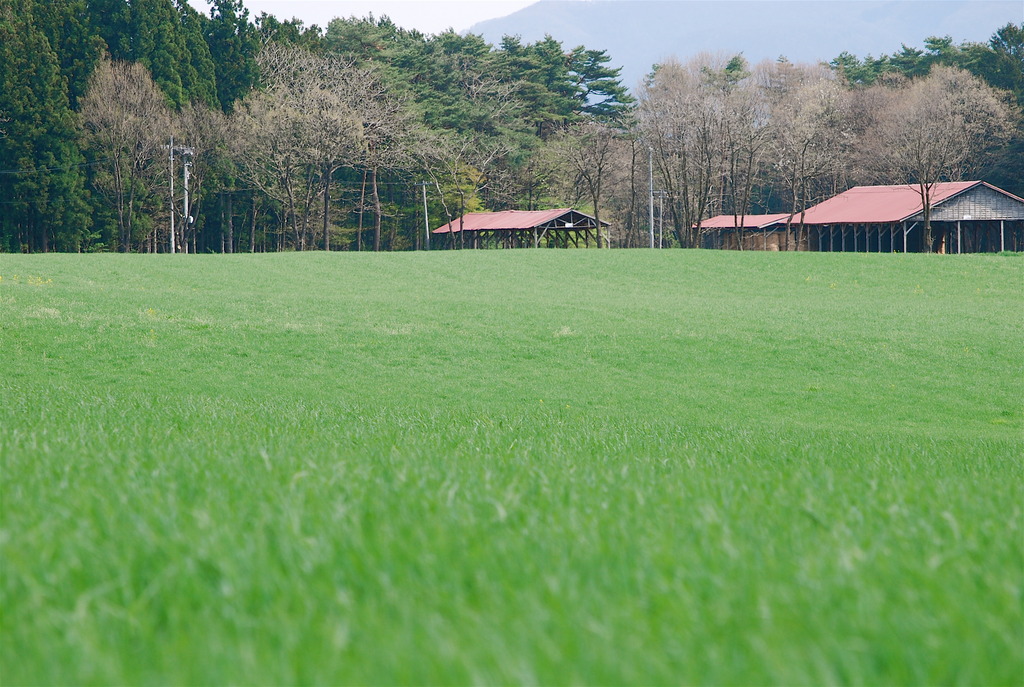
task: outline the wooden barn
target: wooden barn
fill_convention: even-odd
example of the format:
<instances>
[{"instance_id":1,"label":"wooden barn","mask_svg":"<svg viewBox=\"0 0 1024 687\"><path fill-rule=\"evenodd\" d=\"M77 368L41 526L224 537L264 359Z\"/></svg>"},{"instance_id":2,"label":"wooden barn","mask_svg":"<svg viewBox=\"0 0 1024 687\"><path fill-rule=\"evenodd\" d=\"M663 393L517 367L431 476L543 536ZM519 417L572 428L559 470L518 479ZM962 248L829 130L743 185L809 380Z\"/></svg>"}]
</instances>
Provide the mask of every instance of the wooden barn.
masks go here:
<instances>
[{"instance_id":1,"label":"wooden barn","mask_svg":"<svg viewBox=\"0 0 1024 687\"><path fill-rule=\"evenodd\" d=\"M706 232L702 247L732 250L757 250L772 251L785 250L785 226L790 214L786 213L748 215L740 217L733 215L718 215L702 222L701 226Z\"/></svg>"},{"instance_id":2,"label":"wooden barn","mask_svg":"<svg viewBox=\"0 0 1024 687\"><path fill-rule=\"evenodd\" d=\"M796 231L803 224L801 249L815 251L892 252L923 252L923 205L917 185L855 187L808 209L801 215L794 216L792 230ZM935 183L931 195L932 252L943 253L1024 251L1024 199L982 181Z\"/></svg>"},{"instance_id":3,"label":"wooden barn","mask_svg":"<svg viewBox=\"0 0 1024 687\"><path fill-rule=\"evenodd\" d=\"M573 247L589 247L591 240L597 241L598 224L594 217L569 208L553 209L554 210L483 212L467 214L433 230L434 235L447 236L454 242L457 236L461 246L476 248ZM601 228L609 227L609 222L600 221Z\"/></svg>"},{"instance_id":4,"label":"wooden barn","mask_svg":"<svg viewBox=\"0 0 1024 687\"><path fill-rule=\"evenodd\" d=\"M742 219L729 215L715 216L700 224L706 231L703 246L711 248L754 250L792 250L830 252L923 252L923 205L917 185L892 185L888 186L857 186L791 217L789 213L766 215L750 215ZM982 181L935 183L931 195L932 252L943 253L1024 251L1024 199Z\"/></svg>"}]
</instances>

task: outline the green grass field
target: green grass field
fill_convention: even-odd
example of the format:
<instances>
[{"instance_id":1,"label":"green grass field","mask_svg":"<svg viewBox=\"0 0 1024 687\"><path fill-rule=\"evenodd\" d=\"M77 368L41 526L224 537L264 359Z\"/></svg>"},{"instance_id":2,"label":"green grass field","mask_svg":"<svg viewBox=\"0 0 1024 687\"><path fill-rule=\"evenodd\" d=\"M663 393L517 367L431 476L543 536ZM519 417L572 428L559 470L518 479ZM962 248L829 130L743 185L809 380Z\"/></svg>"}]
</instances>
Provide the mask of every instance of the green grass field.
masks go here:
<instances>
[{"instance_id":1,"label":"green grass field","mask_svg":"<svg viewBox=\"0 0 1024 687\"><path fill-rule=\"evenodd\" d=\"M384 254L285 254L250 256L0 255L0 683L21 684L409 684L1024 685L1024 261L1021 257L650 251L540 251Z\"/></svg>"}]
</instances>

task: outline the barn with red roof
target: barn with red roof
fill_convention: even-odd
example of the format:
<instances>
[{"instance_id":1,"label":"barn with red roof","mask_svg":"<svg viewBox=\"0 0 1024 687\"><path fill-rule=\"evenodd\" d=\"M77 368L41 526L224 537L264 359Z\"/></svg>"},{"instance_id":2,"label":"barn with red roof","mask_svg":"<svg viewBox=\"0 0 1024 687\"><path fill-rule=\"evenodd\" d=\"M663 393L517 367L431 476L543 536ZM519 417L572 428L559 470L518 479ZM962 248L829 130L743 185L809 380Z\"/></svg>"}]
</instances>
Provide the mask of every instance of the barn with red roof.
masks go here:
<instances>
[{"instance_id":1,"label":"barn with red roof","mask_svg":"<svg viewBox=\"0 0 1024 687\"><path fill-rule=\"evenodd\" d=\"M447 236L454 241L457 236L460 245L476 248L561 247L588 247L592 239L596 242L598 235L598 221L593 217L570 208L529 211L509 210L505 211L468 213L434 230L433 234ZM601 220L601 228L609 227L609 223Z\"/></svg>"},{"instance_id":2,"label":"barn with red roof","mask_svg":"<svg viewBox=\"0 0 1024 687\"><path fill-rule=\"evenodd\" d=\"M805 250L827 252L924 252L924 207L921 190L917 184L854 187L802 212L749 216L720 215L701 222L706 247L751 250ZM950 253L1024 251L1024 199L983 181L938 182L928 189L933 252Z\"/></svg>"},{"instance_id":3,"label":"barn with red roof","mask_svg":"<svg viewBox=\"0 0 1024 687\"><path fill-rule=\"evenodd\" d=\"M706 243L706 247L726 249L778 251L782 248L786 223L790 213L776 213L774 214L758 214L738 216L733 214L715 216L703 221L700 226L706 230L709 239Z\"/></svg>"},{"instance_id":4,"label":"barn with red roof","mask_svg":"<svg viewBox=\"0 0 1024 687\"><path fill-rule=\"evenodd\" d=\"M793 216L791 227L803 250L873 252L923 252L926 248L923 243L924 208L920 187L915 184L855 187ZM930 189L932 251L944 253L1018 251L1024 249L1024 199L982 181L935 183Z\"/></svg>"}]
</instances>

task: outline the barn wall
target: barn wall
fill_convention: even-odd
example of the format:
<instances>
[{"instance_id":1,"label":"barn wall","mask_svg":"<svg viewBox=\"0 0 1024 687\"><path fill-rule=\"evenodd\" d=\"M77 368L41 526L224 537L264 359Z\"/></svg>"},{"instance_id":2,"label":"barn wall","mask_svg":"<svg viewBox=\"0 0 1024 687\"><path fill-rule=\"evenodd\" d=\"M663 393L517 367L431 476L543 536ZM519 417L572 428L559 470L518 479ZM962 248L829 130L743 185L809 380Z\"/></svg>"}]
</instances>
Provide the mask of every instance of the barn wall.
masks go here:
<instances>
[{"instance_id":1,"label":"barn wall","mask_svg":"<svg viewBox=\"0 0 1024 687\"><path fill-rule=\"evenodd\" d=\"M754 229L748 229L743 232L742 250L775 252L787 250L786 241L786 235L785 230L769 231L766 236L764 230ZM740 250L738 234L733 230L721 231L721 238L717 245L707 245L707 247L716 247L726 250ZM809 250L811 228L806 226L799 250L804 251ZM791 232L788 250L797 250L796 243L797 228L794 226Z\"/></svg>"},{"instance_id":2,"label":"barn wall","mask_svg":"<svg viewBox=\"0 0 1024 687\"><path fill-rule=\"evenodd\" d=\"M1024 219L1024 202L1016 200L985 186L979 186L933 207L931 217L932 221L953 221L962 220L968 215L974 220ZM919 220L924 218L919 215L913 219Z\"/></svg>"}]
</instances>

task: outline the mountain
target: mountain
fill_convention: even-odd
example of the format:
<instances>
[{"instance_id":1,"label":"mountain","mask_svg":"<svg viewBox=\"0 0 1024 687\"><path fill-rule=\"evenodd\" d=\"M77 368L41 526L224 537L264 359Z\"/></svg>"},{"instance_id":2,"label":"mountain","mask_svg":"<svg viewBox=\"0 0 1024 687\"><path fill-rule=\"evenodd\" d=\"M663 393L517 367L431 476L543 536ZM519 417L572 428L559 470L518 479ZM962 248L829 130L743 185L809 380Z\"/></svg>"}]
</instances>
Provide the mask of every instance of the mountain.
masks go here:
<instances>
[{"instance_id":1,"label":"mountain","mask_svg":"<svg viewBox=\"0 0 1024 687\"><path fill-rule=\"evenodd\" d=\"M987 42L997 29L1007 24L1024 22L1024 3L1018 0L777 0L542 0L505 17L482 22L469 29L495 45L506 35L517 35L529 43L549 34L568 48L579 45L608 51L614 66L622 66L624 83L633 89L655 64L673 55L683 60L701 51L723 51L729 54L742 53L751 64L784 56L792 62L829 61L844 50L861 57L899 51L902 44L921 48L926 37L950 35L957 44L963 41Z\"/></svg>"}]
</instances>

